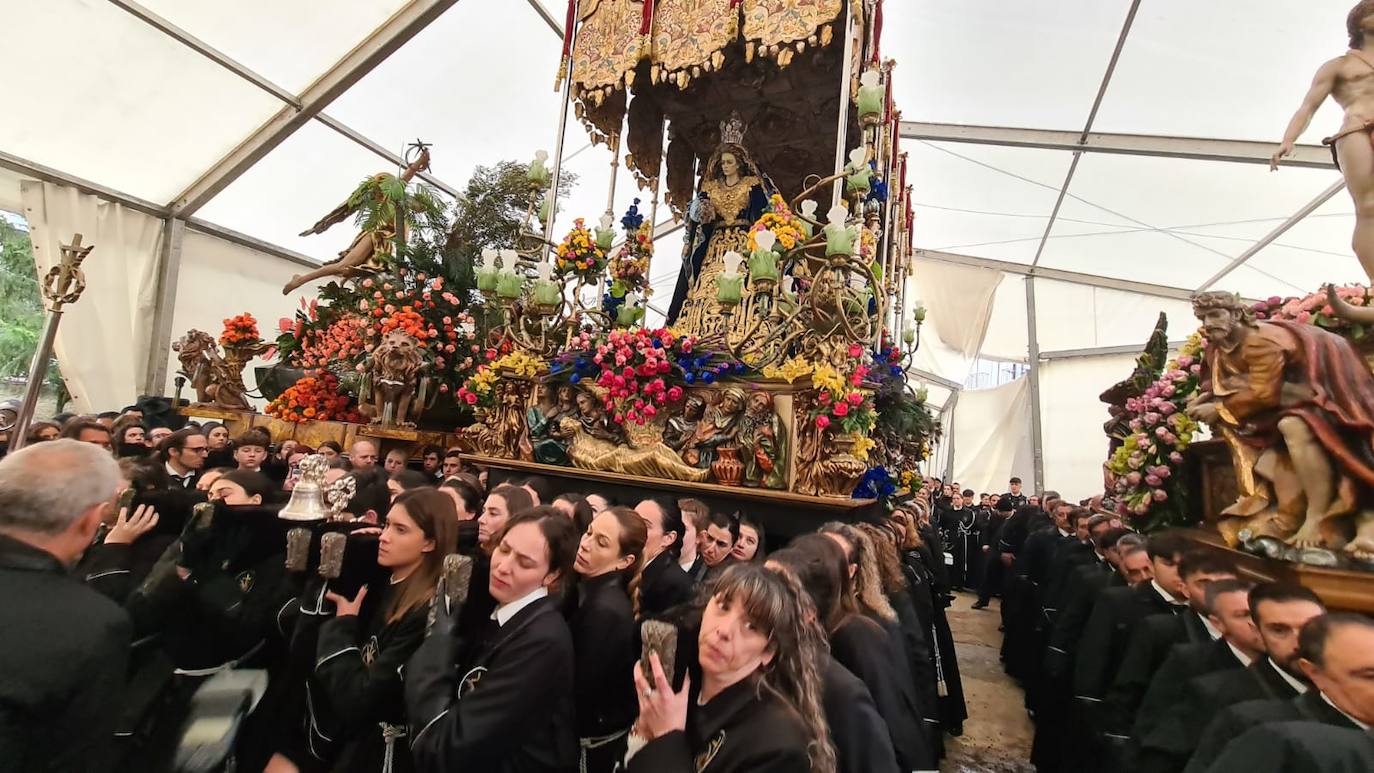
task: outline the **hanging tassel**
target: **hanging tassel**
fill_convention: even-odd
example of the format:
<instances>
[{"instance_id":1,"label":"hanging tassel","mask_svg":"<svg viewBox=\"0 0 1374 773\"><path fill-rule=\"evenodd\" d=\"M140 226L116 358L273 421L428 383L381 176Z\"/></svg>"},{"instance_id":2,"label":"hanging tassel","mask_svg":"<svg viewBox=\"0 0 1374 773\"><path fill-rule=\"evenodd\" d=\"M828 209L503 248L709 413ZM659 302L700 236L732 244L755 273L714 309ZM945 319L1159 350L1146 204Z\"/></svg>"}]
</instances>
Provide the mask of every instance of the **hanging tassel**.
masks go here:
<instances>
[{"instance_id":1,"label":"hanging tassel","mask_svg":"<svg viewBox=\"0 0 1374 773\"><path fill-rule=\"evenodd\" d=\"M885 74L885 121L890 121L892 117L893 103L893 96L892 73L890 67Z\"/></svg>"}]
</instances>

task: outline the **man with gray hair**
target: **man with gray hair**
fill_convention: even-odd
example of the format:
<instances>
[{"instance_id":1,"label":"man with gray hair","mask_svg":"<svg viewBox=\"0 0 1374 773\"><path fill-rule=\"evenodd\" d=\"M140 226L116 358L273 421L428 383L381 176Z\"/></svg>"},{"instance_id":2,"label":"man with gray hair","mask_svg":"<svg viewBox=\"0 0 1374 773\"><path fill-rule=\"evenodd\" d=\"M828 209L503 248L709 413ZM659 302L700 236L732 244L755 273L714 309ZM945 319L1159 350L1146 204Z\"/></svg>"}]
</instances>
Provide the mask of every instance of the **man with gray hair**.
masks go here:
<instances>
[{"instance_id":1,"label":"man with gray hair","mask_svg":"<svg viewBox=\"0 0 1374 773\"><path fill-rule=\"evenodd\" d=\"M93 444L61 439L24 448L0 461L0 762L0 767L17 771L103 771L110 765L107 750L117 718L130 646L131 624L123 609L70 576L67 570L88 547L111 503L119 478L118 466L108 452Z\"/></svg>"}]
</instances>

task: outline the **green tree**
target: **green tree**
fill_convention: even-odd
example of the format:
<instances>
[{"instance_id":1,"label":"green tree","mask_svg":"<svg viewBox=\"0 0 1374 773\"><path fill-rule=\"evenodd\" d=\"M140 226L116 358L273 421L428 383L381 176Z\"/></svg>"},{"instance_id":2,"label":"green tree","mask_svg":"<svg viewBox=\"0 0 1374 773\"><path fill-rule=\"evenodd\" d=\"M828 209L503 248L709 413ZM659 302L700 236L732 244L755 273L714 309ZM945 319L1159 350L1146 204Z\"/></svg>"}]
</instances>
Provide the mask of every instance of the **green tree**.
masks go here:
<instances>
[{"instance_id":1,"label":"green tree","mask_svg":"<svg viewBox=\"0 0 1374 773\"><path fill-rule=\"evenodd\" d=\"M26 377L42 328L44 310L37 278L29 232L0 217L0 378ZM49 365L48 382L61 391L63 384L55 358Z\"/></svg>"}]
</instances>

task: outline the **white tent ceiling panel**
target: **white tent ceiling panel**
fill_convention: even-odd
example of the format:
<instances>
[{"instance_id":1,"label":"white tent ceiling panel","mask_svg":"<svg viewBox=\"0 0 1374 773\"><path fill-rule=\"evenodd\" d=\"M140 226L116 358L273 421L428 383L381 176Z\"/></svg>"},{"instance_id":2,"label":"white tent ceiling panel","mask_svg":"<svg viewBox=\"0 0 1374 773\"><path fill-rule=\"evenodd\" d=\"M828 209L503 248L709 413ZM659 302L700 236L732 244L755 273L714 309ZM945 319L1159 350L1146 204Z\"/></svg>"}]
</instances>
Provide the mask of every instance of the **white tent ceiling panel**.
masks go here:
<instances>
[{"instance_id":1,"label":"white tent ceiling panel","mask_svg":"<svg viewBox=\"0 0 1374 773\"><path fill-rule=\"evenodd\" d=\"M894 97L908 120L1059 129L1082 129L1129 5L1125 0L1038 0L1009 3L1002 0L905 0L884 4L883 56L895 57L899 63L894 75ZM1045 98L1046 84L1053 84L1054 99Z\"/></svg>"},{"instance_id":2,"label":"white tent ceiling panel","mask_svg":"<svg viewBox=\"0 0 1374 773\"><path fill-rule=\"evenodd\" d=\"M1152 0L1142 3L1094 127L1098 131L1272 141L1277 142L1321 63L1345 51L1344 21L1352 0L1251 0L1241 3ZM1328 101L1301 140L1311 144L1334 132L1340 123L1340 110Z\"/></svg>"},{"instance_id":3,"label":"white tent ceiling panel","mask_svg":"<svg viewBox=\"0 0 1374 773\"><path fill-rule=\"evenodd\" d=\"M237 0L230 4L219 0L140 0L141 5L293 94L298 94L405 4L404 0L330 0L326 2L305 2L301 0Z\"/></svg>"},{"instance_id":4,"label":"white tent ceiling panel","mask_svg":"<svg viewBox=\"0 0 1374 773\"><path fill-rule=\"evenodd\" d=\"M917 219L914 232L915 244L920 247L1030 264L1071 159L1070 154L1056 151L920 142L903 146L908 150Z\"/></svg>"},{"instance_id":5,"label":"white tent ceiling panel","mask_svg":"<svg viewBox=\"0 0 1374 773\"><path fill-rule=\"evenodd\" d=\"M1171 322L1171 339L1185 337L1195 326L1189 302L1050 280L1036 279L1037 338L1041 352L1132 345L1143 346L1150 334L1160 311L1167 313Z\"/></svg>"},{"instance_id":6,"label":"white tent ceiling panel","mask_svg":"<svg viewBox=\"0 0 1374 773\"><path fill-rule=\"evenodd\" d=\"M42 3L8 3L5 12L6 43L0 50L0 69L12 75L23 92L22 112L0 123L0 147L7 152L154 202L168 201L279 109L281 102L104 0L50 0Z\"/></svg>"},{"instance_id":7,"label":"white tent ceiling panel","mask_svg":"<svg viewBox=\"0 0 1374 773\"><path fill-rule=\"evenodd\" d=\"M351 242L356 234L351 222L338 224L324 234L302 237L298 235L345 201L356 186L367 176L386 171L395 172L385 161L317 122L309 122L281 144L213 199L197 215L206 220L323 261L332 259Z\"/></svg>"}]
</instances>

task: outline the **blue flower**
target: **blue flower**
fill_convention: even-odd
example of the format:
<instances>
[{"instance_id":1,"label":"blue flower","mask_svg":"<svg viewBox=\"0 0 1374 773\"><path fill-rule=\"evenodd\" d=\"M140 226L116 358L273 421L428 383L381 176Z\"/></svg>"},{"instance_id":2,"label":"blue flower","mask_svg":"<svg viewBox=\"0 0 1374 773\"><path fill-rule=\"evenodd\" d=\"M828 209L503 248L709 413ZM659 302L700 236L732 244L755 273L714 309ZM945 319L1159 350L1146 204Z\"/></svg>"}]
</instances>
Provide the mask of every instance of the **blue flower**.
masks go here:
<instances>
[{"instance_id":1,"label":"blue flower","mask_svg":"<svg viewBox=\"0 0 1374 773\"><path fill-rule=\"evenodd\" d=\"M573 385L579 383L582 378L580 374L575 373L570 377L570 381Z\"/></svg>"},{"instance_id":2,"label":"blue flower","mask_svg":"<svg viewBox=\"0 0 1374 773\"><path fill-rule=\"evenodd\" d=\"M716 377L714 373L708 371L701 374L701 379L703 383L709 384L714 383Z\"/></svg>"},{"instance_id":3,"label":"blue flower","mask_svg":"<svg viewBox=\"0 0 1374 773\"><path fill-rule=\"evenodd\" d=\"M900 377L902 374L902 369L898 366L894 365L889 368L890 375L894 377Z\"/></svg>"},{"instance_id":4,"label":"blue flower","mask_svg":"<svg viewBox=\"0 0 1374 773\"><path fill-rule=\"evenodd\" d=\"M683 377L684 381L689 384L694 383L695 379L694 375L690 372L686 372Z\"/></svg>"},{"instance_id":5,"label":"blue flower","mask_svg":"<svg viewBox=\"0 0 1374 773\"><path fill-rule=\"evenodd\" d=\"M662 340L655 338L653 341L653 347L657 349L662 347Z\"/></svg>"}]
</instances>

